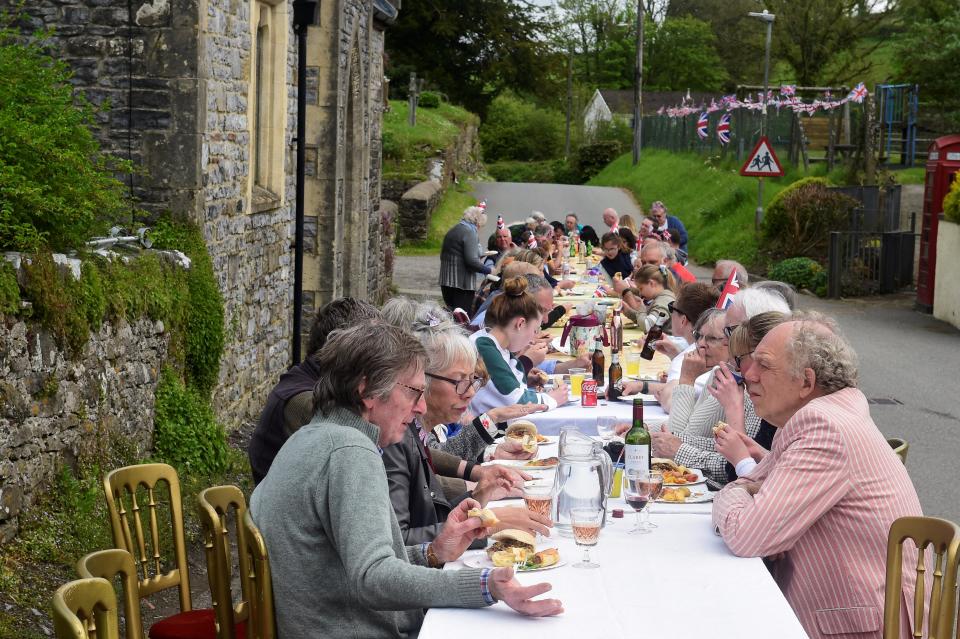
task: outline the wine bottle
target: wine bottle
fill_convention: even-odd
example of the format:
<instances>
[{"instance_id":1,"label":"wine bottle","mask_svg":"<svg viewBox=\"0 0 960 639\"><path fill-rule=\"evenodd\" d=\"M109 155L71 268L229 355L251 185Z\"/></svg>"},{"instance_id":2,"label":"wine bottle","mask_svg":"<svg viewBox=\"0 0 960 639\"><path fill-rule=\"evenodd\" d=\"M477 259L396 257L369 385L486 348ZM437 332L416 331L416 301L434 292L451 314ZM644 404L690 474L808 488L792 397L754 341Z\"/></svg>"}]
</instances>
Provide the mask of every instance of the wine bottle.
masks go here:
<instances>
[{"instance_id":1,"label":"wine bottle","mask_svg":"<svg viewBox=\"0 0 960 639\"><path fill-rule=\"evenodd\" d=\"M596 381L598 389L604 385L605 365L605 358L603 350L603 346L601 338L598 336L595 342L595 349L592 358L592 373L594 381Z\"/></svg>"},{"instance_id":2,"label":"wine bottle","mask_svg":"<svg viewBox=\"0 0 960 639\"><path fill-rule=\"evenodd\" d=\"M633 419L632 426L625 436L625 473L632 469L650 471L650 457L651 437L643 421L643 405L641 397L635 397L633 407Z\"/></svg>"},{"instance_id":3,"label":"wine bottle","mask_svg":"<svg viewBox=\"0 0 960 639\"><path fill-rule=\"evenodd\" d=\"M623 390L622 373L622 369L619 362L619 355L617 350L612 348L611 351L611 364L608 371L607 380L607 387L606 396L608 400L617 400L622 394Z\"/></svg>"}]
</instances>

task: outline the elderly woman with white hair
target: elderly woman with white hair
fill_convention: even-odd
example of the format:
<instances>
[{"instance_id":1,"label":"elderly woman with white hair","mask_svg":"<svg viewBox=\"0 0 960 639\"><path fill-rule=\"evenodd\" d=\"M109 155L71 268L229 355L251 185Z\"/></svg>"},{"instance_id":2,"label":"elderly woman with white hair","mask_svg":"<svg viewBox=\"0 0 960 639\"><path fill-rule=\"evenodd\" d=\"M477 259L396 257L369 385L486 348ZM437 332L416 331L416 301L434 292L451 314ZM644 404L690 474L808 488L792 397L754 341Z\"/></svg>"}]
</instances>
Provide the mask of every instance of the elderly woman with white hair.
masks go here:
<instances>
[{"instance_id":1,"label":"elderly woman with white hair","mask_svg":"<svg viewBox=\"0 0 960 639\"><path fill-rule=\"evenodd\" d=\"M531 407L509 407L515 413L507 416L483 416L464 426L455 438L445 439L446 425L458 423L483 380L476 373L477 352L463 329L455 324L449 314L432 303L414 304L390 301L383 311L388 320L396 320L402 328L410 328L426 352L425 379L425 411L410 424L401 443L384 449L383 461L386 468L391 499L405 542L409 544L429 541L437 535L454 506L465 497L471 497L483 504L518 492L526 476L513 469L495 465L485 467L478 465L486 446L493 444L498 420L531 412ZM531 518L526 509L495 509L504 527L545 533L550 521L546 518ZM468 494L462 480L449 480L450 476L479 482ZM448 460L453 451L460 454L452 468Z\"/></svg>"},{"instance_id":2,"label":"elderly woman with white hair","mask_svg":"<svg viewBox=\"0 0 960 639\"><path fill-rule=\"evenodd\" d=\"M469 313L478 284L477 274L488 275L492 269L482 262L482 250L479 240L479 229L486 224L487 218L482 208L475 206L465 208L462 220L447 232L442 243L439 282L444 302L451 311L459 307Z\"/></svg>"}]
</instances>

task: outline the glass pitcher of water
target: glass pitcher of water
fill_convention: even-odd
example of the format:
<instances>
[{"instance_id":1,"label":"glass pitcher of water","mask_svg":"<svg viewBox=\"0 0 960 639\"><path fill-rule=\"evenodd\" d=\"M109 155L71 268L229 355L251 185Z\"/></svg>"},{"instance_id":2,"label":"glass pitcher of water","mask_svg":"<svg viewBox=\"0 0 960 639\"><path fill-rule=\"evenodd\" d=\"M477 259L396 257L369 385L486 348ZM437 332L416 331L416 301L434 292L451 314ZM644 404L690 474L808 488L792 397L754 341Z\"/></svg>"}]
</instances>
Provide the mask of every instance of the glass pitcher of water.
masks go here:
<instances>
[{"instance_id":1,"label":"glass pitcher of water","mask_svg":"<svg viewBox=\"0 0 960 639\"><path fill-rule=\"evenodd\" d=\"M554 497L551 514L555 529L563 536L572 536L570 510L577 508L592 508L603 509L605 523L607 498L612 487L613 471L611 460L602 447L602 443L594 440L587 435L571 429L564 429L561 433L559 445L559 463L555 473L553 491Z\"/></svg>"}]
</instances>

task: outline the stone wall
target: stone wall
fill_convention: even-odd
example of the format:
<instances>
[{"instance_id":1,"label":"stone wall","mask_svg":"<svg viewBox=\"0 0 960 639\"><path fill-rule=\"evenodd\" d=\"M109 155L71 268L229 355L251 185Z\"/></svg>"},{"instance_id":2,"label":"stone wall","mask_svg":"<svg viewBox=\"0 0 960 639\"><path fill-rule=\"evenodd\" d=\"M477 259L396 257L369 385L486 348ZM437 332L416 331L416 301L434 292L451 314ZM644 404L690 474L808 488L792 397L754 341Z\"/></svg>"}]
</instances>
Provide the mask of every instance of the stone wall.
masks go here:
<instances>
[{"instance_id":1,"label":"stone wall","mask_svg":"<svg viewBox=\"0 0 960 639\"><path fill-rule=\"evenodd\" d=\"M17 534L19 512L33 504L53 482L62 463L73 465L83 454L92 454L104 442L99 438L109 432L119 435L141 458L151 446L155 395L160 369L167 356L168 338L162 323L144 320L133 323L104 324L90 340L80 357L72 359L54 343L53 338L33 324L9 321L0 324L0 545Z\"/></svg>"},{"instance_id":2,"label":"stone wall","mask_svg":"<svg viewBox=\"0 0 960 639\"><path fill-rule=\"evenodd\" d=\"M427 236L431 215L441 199L444 190L440 182L426 181L414 186L403 195L400 201L397 221L398 227L398 237L401 241L406 240L424 240Z\"/></svg>"},{"instance_id":3,"label":"stone wall","mask_svg":"<svg viewBox=\"0 0 960 639\"><path fill-rule=\"evenodd\" d=\"M293 283L291 243L295 201L295 151L293 145L296 122L296 46L289 14L281 4L276 10L276 21L287 29L283 71L284 117L276 117L283 127L282 148L283 179L276 199L269 206L254 206L251 167L250 77L252 73L251 36L251 3L232 0L204 0L202 31L206 44L199 64L205 93L201 152L199 159L203 169L202 210L198 212L224 302L227 338L220 370L220 383L214 392L213 403L221 420L228 425L257 417L263 401L280 374L289 366Z\"/></svg>"},{"instance_id":4,"label":"stone wall","mask_svg":"<svg viewBox=\"0 0 960 639\"><path fill-rule=\"evenodd\" d=\"M74 73L72 81L95 106L110 106L97 114L97 136L106 151L130 161L140 170L127 179L133 194L147 211L192 211L196 203L200 179L198 161L200 146L198 127L202 127L197 106L200 87L197 75L197 59L200 42L196 36L199 0L136 0L130 4L125 0L31 0L23 5L25 31L52 27L51 54L68 63ZM0 0L0 8L11 9L20 4L17 0Z\"/></svg>"}]
</instances>

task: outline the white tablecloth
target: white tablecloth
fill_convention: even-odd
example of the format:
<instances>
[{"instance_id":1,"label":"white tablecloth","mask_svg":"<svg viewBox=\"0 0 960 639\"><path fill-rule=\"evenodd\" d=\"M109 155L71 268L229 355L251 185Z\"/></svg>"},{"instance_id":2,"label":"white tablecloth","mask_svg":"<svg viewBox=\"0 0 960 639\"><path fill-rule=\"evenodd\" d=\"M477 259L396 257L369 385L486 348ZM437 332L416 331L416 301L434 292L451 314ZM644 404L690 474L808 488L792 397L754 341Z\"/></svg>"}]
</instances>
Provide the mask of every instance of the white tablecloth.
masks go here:
<instances>
[{"instance_id":1,"label":"white tablecloth","mask_svg":"<svg viewBox=\"0 0 960 639\"><path fill-rule=\"evenodd\" d=\"M571 538L555 537L540 546L557 545L565 565L552 570L518 575L523 584L547 581L554 587L546 596L562 600L565 612L557 617L537 619L522 617L500 602L489 609L430 609L419 635L420 639L500 639L626 637L649 639L707 638L802 638L807 636L760 559L736 558L713 532L710 519L700 514L653 514L651 518L660 528L647 535L627 535L634 516L628 508L625 518L607 525L589 556L602 567L591 570L574 569L571 564L583 556ZM446 569L460 569L462 562L455 562Z\"/></svg>"},{"instance_id":2,"label":"white tablecloth","mask_svg":"<svg viewBox=\"0 0 960 639\"><path fill-rule=\"evenodd\" d=\"M600 400L597 407L584 408L580 405L580 401L571 402L564 406L549 411L531 414L525 418L536 424L539 431L545 435L558 435L563 426L576 426L581 432L591 435L596 435L596 421L599 416L614 416L618 422L630 422L632 418L632 403L619 401L608 402ZM668 420L668 416L659 405L644 406L644 422L650 427L656 427Z\"/></svg>"}]
</instances>

